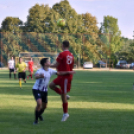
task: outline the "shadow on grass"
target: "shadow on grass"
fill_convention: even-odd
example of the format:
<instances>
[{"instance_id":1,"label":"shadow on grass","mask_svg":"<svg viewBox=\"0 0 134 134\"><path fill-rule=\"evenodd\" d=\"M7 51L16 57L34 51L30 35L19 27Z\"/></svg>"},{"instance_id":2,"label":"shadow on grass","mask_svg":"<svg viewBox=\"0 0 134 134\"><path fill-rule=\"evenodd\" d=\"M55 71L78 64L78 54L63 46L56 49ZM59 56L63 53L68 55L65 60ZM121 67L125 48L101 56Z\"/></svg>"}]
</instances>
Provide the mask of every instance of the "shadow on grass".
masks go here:
<instances>
[{"instance_id":1,"label":"shadow on grass","mask_svg":"<svg viewBox=\"0 0 134 134\"><path fill-rule=\"evenodd\" d=\"M130 111L124 110L112 110L92 109L75 109L73 108L69 109L70 116L67 122L61 123L60 121L62 116L62 112L61 109L56 109L51 108L47 109L43 115L45 120L44 121L39 123L38 126L33 126L32 124L34 117L34 112L33 114L34 109L26 109L25 111L24 106L22 110L14 109L4 110L4 109L0 111L1 118L0 123L1 133L4 134L10 133L11 134L15 133L24 134L36 134L40 133L55 134L90 134L88 133L95 134L130 134L134 133L133 125L134 123L134 119L133 121L134 116L133 111L129 110Z\"/></svg>"},{"instance_id":2,"label":"shadow on grass","mask_svg":"<svg viewBox=\"0 0 134 134\"><path fill-rule=\"evenodd\" d=\"M99 102L116 103L133 104L134 104L134 98L133 100L134 92L132 90L127 92L128 91L115 91L109 90L111 91L103 90L86 90L84 91L79 89L74 91L72 86L72 90L69 94L71 97L70 101L73 102ZM23 84L22 89L19 88L19 84L10 84L9 83L10 87L6 86L7 87L1 87L0 90L0 94L7 95L17 95L32 96L32 88L31 84ZM54 101L57 99L55 98L56 96L58 97L60 95L58 95L53 91L49 89L49 94L48 94L51 98L52 101ZM51 96L55 96L55 97L51 97Z\"/></svg>"}]
</instances>

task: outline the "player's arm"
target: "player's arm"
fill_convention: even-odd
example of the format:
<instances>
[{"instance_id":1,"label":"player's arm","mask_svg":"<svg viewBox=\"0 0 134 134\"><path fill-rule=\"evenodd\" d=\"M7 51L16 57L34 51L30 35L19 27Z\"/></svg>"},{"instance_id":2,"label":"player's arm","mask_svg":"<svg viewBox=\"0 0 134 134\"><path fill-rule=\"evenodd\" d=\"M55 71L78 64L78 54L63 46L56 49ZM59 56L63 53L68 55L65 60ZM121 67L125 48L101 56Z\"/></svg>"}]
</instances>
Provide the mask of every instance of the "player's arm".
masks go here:
<instances>
[{"instance_id":1,"label":"player's arm","mask_svg":"<svg viewBox=\"0 0 134 134\"><path fill-rule=\"evenodd\" d=\"M55 64L51 64L50 67L55 68L57 68L59 64L57 61Z\"/></svg>"},{"instance_id":2,"label":"player's arm","mask_svg":"<svg viewBox=\"0 0 134 134\"><path fill-rule=\"evenodd\" d=\"M18 64L15 65L16 71L18 68Z\"/></svg>"},{"instance_id":3,"label":"player's arm","mask_svg":"<svg viewBox=\"0 0 134 134\"><path fill-rule=\"evenodd\" d=\"M73 71L69 71L63 72L65 71L61 72L57 72L57 75L63 75L74 74L77 72Z\"/></svg>"},{"instance_id":4,"label":"player's arm","mask_svg":"<svg viewBox=\"0 0 134 134\"><path fill-rule=\"evenodd\" d=\"M26 72L26 66L25 69L24 68L23 72Z\"/></svg>"},{"instance_id":5,"label":"player's arm","mask_svg":"<svg viewBox=\"0 0 134 134\"><path fill-rule=\"evenodd\" d=\"M64 54L60 53L56 60L56 63L52 65L50 65L50 67L55 68L57 68L62 61L63 59L63 55Z\"/></svg>"},{"instance_id":6,"label":"player's arm","mask_svg":"<svg viewBox=\"0 0 134 134\"><path fill-rule=\"evenodd\" d=\"M35 79L45 78L44 77L44 75L42 74L35 74Z\"/></svg>"},{"instance_id":7,"label":"player's arm","mask_svg":"<svg viewBox=\"0 0 134 134\"><path fill-rule=\"evenodd\" d=\"M35 79L37 79L44 78L44 74L39 70L37 70L35 74Z\"/></svg>"}]
</instances>

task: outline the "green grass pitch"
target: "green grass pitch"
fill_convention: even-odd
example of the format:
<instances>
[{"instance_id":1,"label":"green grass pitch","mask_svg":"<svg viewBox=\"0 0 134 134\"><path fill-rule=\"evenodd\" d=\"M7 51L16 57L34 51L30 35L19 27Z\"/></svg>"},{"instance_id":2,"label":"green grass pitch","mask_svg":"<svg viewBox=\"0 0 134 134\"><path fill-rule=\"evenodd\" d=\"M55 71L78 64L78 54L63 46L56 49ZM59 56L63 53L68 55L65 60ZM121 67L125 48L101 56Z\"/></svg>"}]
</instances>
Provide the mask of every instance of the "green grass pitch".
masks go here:
<instances>
[{"instance_id":1,"label":"green grass pitch","mask_svg":"<svg viewBox=\"0 0 134 134\"><path fill-rule=\"evenodd\" d=\"M39 122L38 126L33 126L34 115L35 101L32 94L32 88L34 81L28 80L26 84L23 84L23 88L24 89L20 90L18 84L18 80L9 80L8 75L8 71L1 70L0 73L0 134L134 134L134 90L132 90L132 87L134 79L134 72L97 72L83 71L79 71L75 74L73 82L71 92L68 94L72 97L69 101L69 112L70 116L68 120L63 123L60 121L62 117L62 104L59 96L54 92L49 89L49 96L48 107L43 116L45 120L43 122Z\"/></svg>"}]
</instances>

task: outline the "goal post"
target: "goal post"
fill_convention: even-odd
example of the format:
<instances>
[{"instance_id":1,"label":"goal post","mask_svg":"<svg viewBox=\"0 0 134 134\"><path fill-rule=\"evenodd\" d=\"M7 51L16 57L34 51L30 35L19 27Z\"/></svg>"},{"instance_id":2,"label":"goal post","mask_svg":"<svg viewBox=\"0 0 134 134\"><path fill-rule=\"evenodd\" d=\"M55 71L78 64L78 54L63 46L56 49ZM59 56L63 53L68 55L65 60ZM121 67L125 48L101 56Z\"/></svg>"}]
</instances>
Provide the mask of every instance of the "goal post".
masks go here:
<instances>
[{"instance_id":1,"label":"goal post","mask_svg":"<svg viewBox=\"0 0 134 134\"><path fill-rule=\"evenodd\" d=\"M54 63L55 62L58 55L58 53L54 53L50 52L52 53L46 52L20 52L19 55L20 56L15 58L15 63L18 63L19 61L19 57L21 57L26 64L27 66L28 64L28 63L32 57L34 64L33 68L34 67L36 69L41 67L40 64L40 60L43 58L49 58L50 62L50 63Z\"/></svg>"}]
</instances>

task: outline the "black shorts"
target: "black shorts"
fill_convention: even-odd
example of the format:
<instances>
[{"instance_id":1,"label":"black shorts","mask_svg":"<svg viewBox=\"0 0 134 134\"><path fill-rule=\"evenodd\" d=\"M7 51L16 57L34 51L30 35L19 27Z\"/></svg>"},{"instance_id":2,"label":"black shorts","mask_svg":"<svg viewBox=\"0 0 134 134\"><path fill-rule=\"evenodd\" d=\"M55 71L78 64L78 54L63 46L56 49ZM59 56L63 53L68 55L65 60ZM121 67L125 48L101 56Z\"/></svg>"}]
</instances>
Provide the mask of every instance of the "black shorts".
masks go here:
<instances>
[{"instance_id":1,"label":"black shorts","mask_svg":"<svg viewBox=\"0 0 134 134\"><path fill-rule=\"evenodd\" d=\"M42 99L42 102L47 103L48 102L48 98L47 95L48 97L48 92L43 92L38 90L32 89L33 95L36 101L39 99Z\"/></svg>"},{"instance_id":2,"label":"black shorts","mask_svg":"<svg viewBox=\"0 0 134 134\"><path fill-rule=\"evenodd\" d=\"M12 72L14 72L14 69L9 69L10 74Z\"/></svg>"},{"instance_id":3,"label":"black shorts","mask_svg":"<svg viewBox=\"0 0 134 134\"><path fill-rule=\"evenodd\" d=\"M24 72L19 72L18 74L18 78L20 78L25 79L26 77L26 73Z\"/></svg>"}]
</instances>

